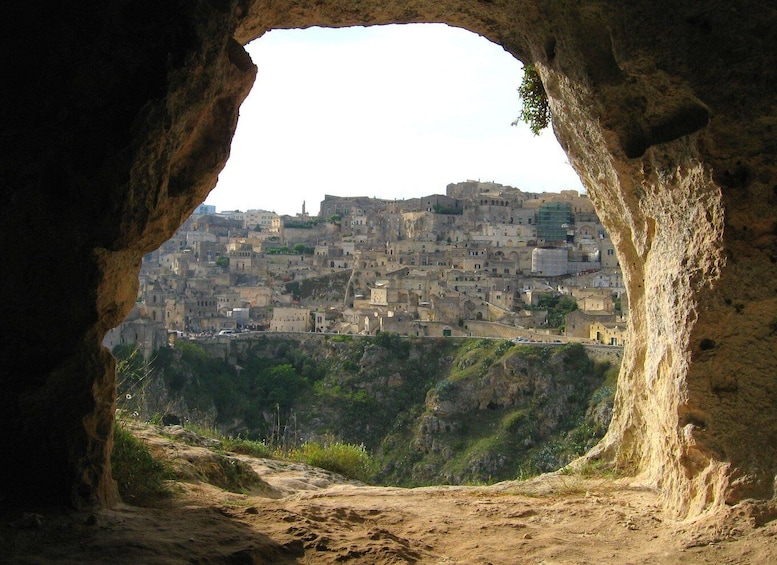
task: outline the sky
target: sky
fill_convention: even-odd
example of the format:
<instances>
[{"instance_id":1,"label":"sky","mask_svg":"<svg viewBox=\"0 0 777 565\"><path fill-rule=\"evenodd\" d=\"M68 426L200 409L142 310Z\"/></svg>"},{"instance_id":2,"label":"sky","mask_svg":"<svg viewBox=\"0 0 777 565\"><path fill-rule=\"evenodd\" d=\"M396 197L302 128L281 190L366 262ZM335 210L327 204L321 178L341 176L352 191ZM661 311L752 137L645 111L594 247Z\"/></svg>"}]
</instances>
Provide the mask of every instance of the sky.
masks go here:
<instances>
[{"instance_id":1,"label":"sky","mask_svg":"<svg viewBox=\"0 0 777 565\"><path fill-rule=\"evenodd\" d=\"M259 71L254 87L242 106L229 160L205 203L216 206L217 211L261 209L289 215L300 212L305 201L307 213L316 214L325 194L398 199L445 193L446 184L470 180L491 181L533 192L584 189L550 129L535 137L526 125L510 126L521 110L518 94L522 64L497 45L471 32L436 23L331 29L273 30L246 46Z\"/></svg>"}]
</instances>

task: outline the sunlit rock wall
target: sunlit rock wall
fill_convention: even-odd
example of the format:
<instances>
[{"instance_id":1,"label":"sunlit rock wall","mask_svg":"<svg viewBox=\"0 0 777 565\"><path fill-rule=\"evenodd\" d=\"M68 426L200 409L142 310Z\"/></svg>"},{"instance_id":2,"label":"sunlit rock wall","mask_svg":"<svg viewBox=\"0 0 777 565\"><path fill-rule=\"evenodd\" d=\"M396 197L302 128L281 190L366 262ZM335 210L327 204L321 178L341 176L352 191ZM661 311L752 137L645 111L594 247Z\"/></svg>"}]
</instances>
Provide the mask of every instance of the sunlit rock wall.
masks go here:
<instances>
[{"instance_id":1,"label":"sunlit rock wall","mask_svg":"<svg viewBox=\"0 0 777 565\"><path fill-rule=\"evenodd\" d=\"M774 41L774 10L698 7L692 10L654 4L641 10L583 9L552 36L535 36L532 52L551 96L556 133L585 183L616 246L630 296L630 344L625 354L613 424L596 455L613 458L622 468L641 473L664 493L668 507L681 516L694 516L747 498L774 499L776 428L769 421L776 408L777 379L775 347L775 213L774 126L775 51L767 46Z\"/></svg>"}]
</instances>

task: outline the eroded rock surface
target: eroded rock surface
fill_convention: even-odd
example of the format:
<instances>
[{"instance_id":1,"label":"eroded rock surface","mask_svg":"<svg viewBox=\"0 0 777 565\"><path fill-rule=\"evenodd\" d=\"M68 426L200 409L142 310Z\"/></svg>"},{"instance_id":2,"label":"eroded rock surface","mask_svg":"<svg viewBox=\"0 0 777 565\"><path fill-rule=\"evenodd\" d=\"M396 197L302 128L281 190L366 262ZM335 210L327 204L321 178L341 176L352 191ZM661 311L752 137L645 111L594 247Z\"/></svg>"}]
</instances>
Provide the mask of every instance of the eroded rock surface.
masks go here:
<instances>
[{"instance_id":1,"label":"eroded rock surface","mask_svg":"<svg viewBox=\"0 0 777 565\"><path fill-rule=\"evenodd\" d=\"M774 93L777 89L777 10L762 3L587 2L391 0L379 3L223 0L163 3L112 1L56 9L36 0L7 10L14 29L4 63L12 92L3 92L10 119L4 124L2 163L4 218L1 228L7 251L0 302L5 333L2 355L3 452L15 455L6 467L12 481L5 495L85 502L110 502L112 490L106 465L113 407L112 361L98 344L107 328L119 322L133 303L139 257L164 241L212 187L227 156L239 105L249 89L255 69L240 46L271 28L433 21L466 27L500 44L523 61L536 63L551 99L554 130L584 182L616 246L631 300L631 341L625 355L612 427L597 455L648 477L677 515L693 515L747 498L773 501L777 459L776 389L777 295L773 287L777 256Z\"/></svg>"}]
</instances>

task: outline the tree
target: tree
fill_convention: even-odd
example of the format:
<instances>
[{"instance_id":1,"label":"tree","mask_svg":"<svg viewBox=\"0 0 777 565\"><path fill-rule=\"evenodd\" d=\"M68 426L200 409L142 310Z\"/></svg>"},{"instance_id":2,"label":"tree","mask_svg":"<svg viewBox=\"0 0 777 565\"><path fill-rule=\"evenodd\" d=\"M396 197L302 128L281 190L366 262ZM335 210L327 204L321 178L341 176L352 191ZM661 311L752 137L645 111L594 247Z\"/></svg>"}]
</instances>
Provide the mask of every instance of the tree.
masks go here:
<instances>
[{"instance_id":1,"label":"tree","mask_svg":"<svg viewBox=\"0 0 777 565\"><path fill-rule=\"evenodd\" d=\"M252 392L257 398L265 409L273 407L277 405L279 410L285 412L290 409L295 399L299 398L309 388L309 383L305 378L298 374L291 364L282 364L260 371L254 378L254 384Z\"/></svg>"},{"instance_id":2,"label":"tree","mask_svg":"<svg viewBox=\"0 0 777 565\"><path fill-rule=\"evenodd\" d=\"M219 267L226 269L228 268L230 263L229 258L230 257L224 256L218 256L216 259L215 264Z\"/></svg>"},{"instance_id":3,"label":"tree","mask_svg":"<svg viewBox=\"0 0 777 565\"><path fill-rule=\"evenodd\" d=\"M307 246L302 243L296 243L292 249L293 253L299 255L310 254L314 253L314 248Z\"/></svg>"},{"instance_id":4,"label":"tree","mask_svg":"<svg viewBox=\"0 0 777 565\"><path fill-rule=\"evenodd\" d=\"M547 94L545 90L540 77L536 69L533 65L525 65L523 70L524 72L521 84L518 89L519 96L522 101L522 108L519 117L511 124L515 126L520 121L527 123L534 135L539 135L543 129L547 128L551 120L551 116Z\"/></svg>"}]
</instances>

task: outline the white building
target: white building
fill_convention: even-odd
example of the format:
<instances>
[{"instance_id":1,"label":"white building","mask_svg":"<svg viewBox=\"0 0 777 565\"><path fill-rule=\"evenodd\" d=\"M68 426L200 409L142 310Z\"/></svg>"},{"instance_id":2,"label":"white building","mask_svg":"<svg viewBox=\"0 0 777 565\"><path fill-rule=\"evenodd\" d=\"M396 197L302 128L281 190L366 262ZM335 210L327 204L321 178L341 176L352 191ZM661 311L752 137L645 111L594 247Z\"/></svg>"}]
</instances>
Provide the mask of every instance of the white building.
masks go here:
<instances>
[{"instance_id":1,"label":"white building","mask_svg":"<svg viewBox=\"0 0 777 565\"><path fill-rule=\"evenodd\" d=\"M244 228L251 229L259 225L261 231L273 233L279 233L281 220L279 215L274 212L263 210L247 210L244 215Z\"/></svg>"}]
</instances>

